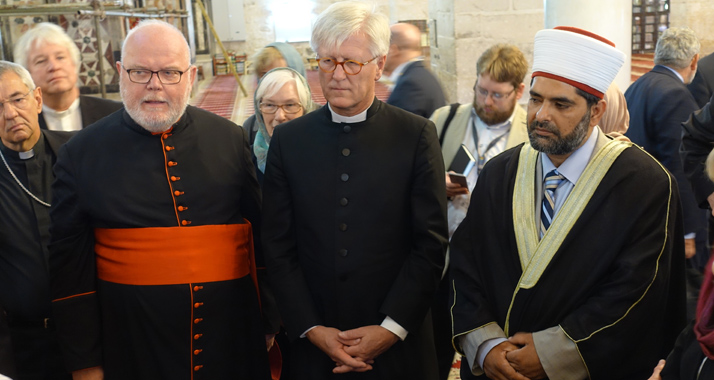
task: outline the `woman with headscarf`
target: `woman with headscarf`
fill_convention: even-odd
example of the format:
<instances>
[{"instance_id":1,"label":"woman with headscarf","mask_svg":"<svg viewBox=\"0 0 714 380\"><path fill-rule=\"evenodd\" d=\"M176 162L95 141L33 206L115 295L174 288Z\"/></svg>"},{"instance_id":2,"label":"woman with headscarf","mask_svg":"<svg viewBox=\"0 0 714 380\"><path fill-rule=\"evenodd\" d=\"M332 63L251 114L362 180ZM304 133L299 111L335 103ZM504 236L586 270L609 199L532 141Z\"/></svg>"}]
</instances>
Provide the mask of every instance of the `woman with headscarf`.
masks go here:
<instances>
[{"instance_id":1,"label":"woman with headscarf","mask_svg":"<svg viewBox=\"0 0 714 380\"><path fill-rule=\"evenodd\" d=\"M254 64L254 70L259 81L268 71L278 67L290 67L304 77L306 76L305 68L303 58L295 48L289 44L281 42L274 42L263 47L253 58Z\"/></svg>"},{"instance_id":2,"label":"woman with headscarf","mask_svg":"<svg viewBox=\"0 0 714 380\"><path fill-rule=\"evenodd\" d=\"M278 125L306 114L317 108L316 104L312 101L310 88L305 78L292 68L283 67L271 70L259 81L254 98L254 103L256 114L252 117L257 128L253 149L254 160L258 180L261 185L271 138L274 128Z\"/></svg>"}]
</instances>

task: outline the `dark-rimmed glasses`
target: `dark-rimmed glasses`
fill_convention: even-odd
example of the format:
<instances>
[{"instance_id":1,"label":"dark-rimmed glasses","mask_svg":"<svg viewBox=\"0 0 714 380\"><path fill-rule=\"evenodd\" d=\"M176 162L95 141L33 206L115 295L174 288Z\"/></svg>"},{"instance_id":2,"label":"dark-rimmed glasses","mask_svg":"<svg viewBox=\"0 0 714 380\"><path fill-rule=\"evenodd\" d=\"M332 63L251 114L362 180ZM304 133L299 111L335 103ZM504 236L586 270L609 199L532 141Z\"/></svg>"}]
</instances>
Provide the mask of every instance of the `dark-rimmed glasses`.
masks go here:
<instances>
[{"instance_id":1,"label":"dark-rimmed glasses","mask_svg":"<svg viewBox=\"0 0 714 380\"><path fill-rule=\"evenodd\" d=\"M177 70L165 70L153 71L146 69L126 69L122 64L122 68L127 72L131 82L139 84L146 84L150 82L154 74L156 74L162 84L178 84L181 80L183 72L184 73L190 69L190 67L183 71Z\"/></svg>"},{"instance_id":2,"label":"dark-rimmed glasses","mask_svg":"<svg viewBox=\"0 0 714 380\"><path fill-rule=\"evenodd\" d=\"M289 103L281 105L274 104L270 103L266 103L260 102L259 107L260 111L267 114L275 114L280 107L285 113L290 114L298 113L303 107L300 103Z\"/></svg>"},{"instance_id":3,"label":"dark-rimmed glasses","mask_svg":"<svg viewBox=\"0 0 714 380\"><path fill-rule=\"evenodd\" d=\"M356 75L360 73L363 66L375 60L380 56L376 56L368 61L362 63L354 60L347 60L340 62L336 61L336 59L328 57L322 58L315 58L318 62L318 66L323 72L327 73L331 73L335 71L338 65L342 66L344 72L348 75Z\"/></svg>"},{"instance_id":4,"label":"dark-rimmed glasses","mask_svg":"<svg viewBox=\"0 0 714 380\"><path fill-rule=\"evenodd\" d=\"M30 89L26 94L17 96L9 99L0 103L0 115L3 115L7 104L12 105L13 108L21 110L26 110L29 105L28 96L34 89Z\"/></svg>"}]
</instances>

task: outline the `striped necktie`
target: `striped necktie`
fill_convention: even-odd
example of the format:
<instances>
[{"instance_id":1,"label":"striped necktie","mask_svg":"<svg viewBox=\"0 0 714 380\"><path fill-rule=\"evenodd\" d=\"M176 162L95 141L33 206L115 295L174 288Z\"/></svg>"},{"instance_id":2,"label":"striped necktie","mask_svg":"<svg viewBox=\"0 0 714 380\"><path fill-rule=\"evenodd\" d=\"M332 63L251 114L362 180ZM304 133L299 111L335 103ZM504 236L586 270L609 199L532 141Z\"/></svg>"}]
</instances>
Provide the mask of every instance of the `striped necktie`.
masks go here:
<instances>
[{"instance_id":1,"label":"striped necktie","mask_svg":"<svg viewBox=\"0 0 714 380\"><path fill-rule=\"evenodd\" d=\"M555 169L546 174L544 185L544 194L541 213L541 236L545 234L551 223L554 217L555 199L555 191L565 178Z\"/></svg>"}]
</instances>

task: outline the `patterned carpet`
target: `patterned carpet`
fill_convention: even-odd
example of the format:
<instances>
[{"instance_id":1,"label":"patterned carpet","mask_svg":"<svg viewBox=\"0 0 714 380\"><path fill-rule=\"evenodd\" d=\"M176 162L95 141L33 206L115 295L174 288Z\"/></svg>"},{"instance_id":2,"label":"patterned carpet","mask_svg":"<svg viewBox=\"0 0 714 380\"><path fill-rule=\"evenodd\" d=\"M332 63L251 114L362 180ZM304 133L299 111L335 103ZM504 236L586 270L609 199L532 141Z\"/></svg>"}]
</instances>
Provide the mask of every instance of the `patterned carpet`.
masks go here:
<instances>
[{"instance_id":1,"label":"patterned carpet","mask_svg":"<svg viewBox=\"0 0 714 380\"><path fill-rule=\"evenodd\" d=\"M241 77L243 85L249 92L248 98L243 96L237 83L232 75L222 75L211 78L208 83L200 85L200 90L191 102L191 104L222 116L240 124L255 112L254 107L253 94L257 84L253 76L247 75ZM312 93L312 97L315 102L322 105L326 103L319 81L318 72L313 70L307 70L307 77ZM389 90L387 86L377 81L375 88L375 93L377 98L385 102L389 96Z\"/></svg>"}]
</instances>

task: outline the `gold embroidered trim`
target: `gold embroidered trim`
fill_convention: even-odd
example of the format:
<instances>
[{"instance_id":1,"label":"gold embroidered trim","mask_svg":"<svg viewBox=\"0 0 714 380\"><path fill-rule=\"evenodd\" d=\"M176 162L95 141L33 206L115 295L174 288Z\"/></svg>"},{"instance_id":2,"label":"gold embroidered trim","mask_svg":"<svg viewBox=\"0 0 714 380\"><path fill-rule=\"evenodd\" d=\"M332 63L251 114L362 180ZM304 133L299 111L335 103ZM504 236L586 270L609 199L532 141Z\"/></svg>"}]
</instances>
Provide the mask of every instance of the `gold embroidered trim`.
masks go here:
<instances>
[{"instance_id":1,"label":"gold embroidered trim","mask_svg":"<svg viewBox=\"0 0 714 380\"><path fill-rule=\"evenodd\" d=\"M553 222L540 241L538 241L538 229L535 215L536 199L535 201L536 168L539 152L532 148L528 143L523 146L520 153L513 198L513 209L514 231L523 272L513 295L504 326L504 331L508 336L510 316L515 299L520 288L529 289L535 286L567 235L584 210L602 179L622 152L634 144L611 140L597 151L590 160L559 212L554 217Z\"/></svg>"}]
</instances>

